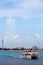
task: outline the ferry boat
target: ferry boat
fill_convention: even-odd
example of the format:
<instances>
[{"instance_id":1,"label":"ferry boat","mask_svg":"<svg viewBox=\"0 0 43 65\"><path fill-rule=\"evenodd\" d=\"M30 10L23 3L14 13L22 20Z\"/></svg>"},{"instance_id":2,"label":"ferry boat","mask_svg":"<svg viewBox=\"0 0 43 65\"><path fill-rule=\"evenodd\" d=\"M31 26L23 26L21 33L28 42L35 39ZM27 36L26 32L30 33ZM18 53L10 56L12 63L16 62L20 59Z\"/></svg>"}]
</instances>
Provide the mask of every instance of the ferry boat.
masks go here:
<instances>
[{"instance_id":1,"label":"ferry boat","mask_svg":"<svg viewBox=\"0 0 43 65\"><path fill-rule=\"evenodd\" d=\"M38 59L38 54L40 53L33 51L26 51L23 53L23 57L21 58L26 59Z\"/></svg>"}]
</instances>

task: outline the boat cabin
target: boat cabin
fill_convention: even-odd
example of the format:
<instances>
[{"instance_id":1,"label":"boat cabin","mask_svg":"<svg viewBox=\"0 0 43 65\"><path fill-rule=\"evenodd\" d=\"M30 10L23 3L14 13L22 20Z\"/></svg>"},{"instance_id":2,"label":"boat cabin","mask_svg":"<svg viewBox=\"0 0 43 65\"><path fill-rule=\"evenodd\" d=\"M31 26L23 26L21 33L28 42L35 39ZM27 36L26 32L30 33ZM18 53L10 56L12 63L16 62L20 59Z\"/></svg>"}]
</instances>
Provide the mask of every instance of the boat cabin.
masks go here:
<instances>
[{"instance_id":1,"label":"boat cabin","mask_svg":"<svg viewBox=\"0 0 43 65\"><path fill-rule=\"evenodd\" d=\"M32 52L34 51L28 52L27 51L23 53L23 58L26 59L38 59L38 52Z\"/></svg>"}]
</instances>

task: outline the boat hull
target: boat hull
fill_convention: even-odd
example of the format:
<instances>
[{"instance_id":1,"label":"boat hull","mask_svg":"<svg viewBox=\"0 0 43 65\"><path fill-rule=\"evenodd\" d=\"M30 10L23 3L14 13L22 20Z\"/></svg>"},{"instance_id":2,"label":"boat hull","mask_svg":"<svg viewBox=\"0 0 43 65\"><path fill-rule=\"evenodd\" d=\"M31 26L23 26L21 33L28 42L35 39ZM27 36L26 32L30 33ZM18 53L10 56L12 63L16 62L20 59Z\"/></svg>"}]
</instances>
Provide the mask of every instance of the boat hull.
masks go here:
<instances>
[{"instance_id":1,"label":"boat hull","mask_svg":"<svg viewBox=\"0 0 43 65\"><path fill-rule=\"evenodd\" d=\"M27 52L29 53L26 52L24 53L23 54L23 58L26 59L38 59L38 53L34 52Z\"/></svg>"}]
</instances>

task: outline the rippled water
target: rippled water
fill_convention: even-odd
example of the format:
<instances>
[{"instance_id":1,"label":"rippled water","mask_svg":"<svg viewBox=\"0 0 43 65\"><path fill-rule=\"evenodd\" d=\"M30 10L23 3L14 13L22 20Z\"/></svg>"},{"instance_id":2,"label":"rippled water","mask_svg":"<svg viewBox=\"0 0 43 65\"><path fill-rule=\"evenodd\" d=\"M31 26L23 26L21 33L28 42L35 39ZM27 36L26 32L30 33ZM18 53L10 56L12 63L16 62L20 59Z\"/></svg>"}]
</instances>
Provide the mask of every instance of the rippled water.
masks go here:
<instances>
[{"instance_id":1,"label":"rippled water","mask_svg":"<svg viewBox=\"0 0 43 65\"><path fill-rule=\"evenodd\" d=\"M15 57L19 58L22 57L22 53L25 52L23 50L19 51L21 50L0 50L0 57ZM43 51L38 51L39 53L39 57L42 58L43 58Z\"/></svg>"},{"instance_id":2,"label":"rippled water","mask_svg":"<svg viewBox=\"0 0 43 65\"><path fill-rule=\"evenodd\" d=\"M30 60L20 59L22 56L23 51L17 50L13 50L15 51L11 50L13 51L9 50L5 51L7 50L0 50L0 65L43 65L43 51L38 51L39 53L39 59L37 60Z\"/></svg>"},{"instance_id":3,"label":"rippled water","mask_svg":"<svg viewBox=\"0 0 43 65\"><path fill-rule=\"evenodd\" d=\"M19 58L23 56L22 55L23 51L17 50L0 50L0 57L15 57Z\"/></svg>"}]
</instances>

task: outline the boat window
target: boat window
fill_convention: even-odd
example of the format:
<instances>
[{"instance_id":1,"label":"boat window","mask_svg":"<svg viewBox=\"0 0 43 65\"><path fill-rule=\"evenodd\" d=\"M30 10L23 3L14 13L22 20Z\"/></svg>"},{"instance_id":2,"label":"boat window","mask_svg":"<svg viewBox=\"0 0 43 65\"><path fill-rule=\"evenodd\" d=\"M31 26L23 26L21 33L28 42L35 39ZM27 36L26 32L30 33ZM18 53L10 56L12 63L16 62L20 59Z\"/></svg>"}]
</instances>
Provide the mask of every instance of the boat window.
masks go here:
<instances>
[{"instance_id":1,"label":"boat window","mask_svg":"<svg viewBox=\"0 0 43 65\"><path fill-rule=\"evenodd\" d=\"M27 55L31 55L29 54L24 54Z\"/></svg>"},{"instance_id":2,"label":"boat window","mask_svg":"<svg viewBox=\"0 0 43 65\"><path fill-rule=\"evenodd\" d=\"M29 53L28 55L30 55Z\"/></svg>"}]
</instances>

